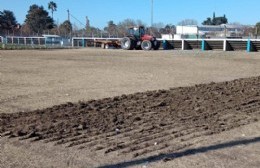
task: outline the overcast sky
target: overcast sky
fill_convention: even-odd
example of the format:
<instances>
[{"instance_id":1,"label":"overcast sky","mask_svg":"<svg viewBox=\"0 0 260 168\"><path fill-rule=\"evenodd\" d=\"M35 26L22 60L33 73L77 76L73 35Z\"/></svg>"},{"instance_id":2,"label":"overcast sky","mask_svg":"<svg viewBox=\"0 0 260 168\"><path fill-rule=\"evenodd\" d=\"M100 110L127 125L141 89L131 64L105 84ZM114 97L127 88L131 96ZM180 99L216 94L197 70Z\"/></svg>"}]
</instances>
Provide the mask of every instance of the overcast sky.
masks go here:
<instances>
[{"instance_id":1,"label":"overcast sky","mask_svg":"<svg viewBox=\"0 0 260 168\"><path fill-rule=\"evenodd\" d=\"M239 22L243 24L248 24L253 25L260 20L260 0L154 0L154 23L161 22L165 24L176 24L185 19L196 19L200 25L207 17L212 17L214 11L217 16L223 16L225 13L229 22ZM151 0L53 0L58 6L57 10L54 14L54 19L60 23L67 19L67 10L69 9L71 13L76 19L71 18L71 22L81 27L81 23L85 24L85 18L88 16L91 26L102 28L107 25L108 20L112 20L116 23L125 19L130 18L135 20L140 19L148 25L151 23ZM47 10L48 4L51 0L0 0L0 10L9 10L13 11L19 23L23 23L29 8L32 4L36 4L42 6Z\"/></svg>"}]
</instances>

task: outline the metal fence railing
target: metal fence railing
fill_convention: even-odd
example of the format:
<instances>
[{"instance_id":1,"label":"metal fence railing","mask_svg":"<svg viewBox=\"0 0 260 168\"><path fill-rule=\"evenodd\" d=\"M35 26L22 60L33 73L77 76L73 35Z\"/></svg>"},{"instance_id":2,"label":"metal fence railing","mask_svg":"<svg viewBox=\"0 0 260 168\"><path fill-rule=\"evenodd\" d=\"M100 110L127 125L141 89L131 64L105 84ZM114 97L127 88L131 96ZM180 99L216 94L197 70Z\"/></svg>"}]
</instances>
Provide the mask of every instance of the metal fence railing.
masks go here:
<instances>
[{"instance_id":1,"label":"metal fence railing","mask_svg":"<svg viewBox=\"0 0 260 168\"><path fill-rule=\"evenodd\" d=\"M203 51L208 50L236 51L238 50L251 52L252 51L260 51L260 39L229 39L188 39L168 40L158 39L161 45L160 48L165 49L189 50L198 49ZM53 48L68 47L101 47L101 44L96 41L119 41L121 38L101 38L79 37L72 37L72 39L61 38L57 38L37 37L30 37L8 36L4 37L0 35L0 43L4 45L10 45L27 46L34 47L41 46Z\"/></svg>"},{"instance_id":2,"label":"metal fence railing","mask_svg":"<svg viewBox=\"0 0 260 168\"><path fill-rule=\"evenodd\" d=\"M194 50L198 49L203 51L210 50L234 51L249 51L247 52L256 51L260 51L260 39L188 39L168 40L158 39L158 42L159 40L161 45L160 47L161 49L165 49L186 50ZM75 47L101 47L101 45L95 42L98 40L104 41L107 40L113 41L114 40L120 40L120 38L93 38L77 37L73 37L72 40L72 46Z\"/></svg>"},{"instance_id":3,"label":"metal fence railing","mask_svg":"<svg viewBox=\"0 0 260 168\"><path fill-rule=\"evenodd\" d=\"M0 43L8 45L26 46L38 46L55 47L71 46L70 40L65 38L56 38L38 37L28 37L12 36L8 36L4 37L0 36Z\"/></svg>"}]
</instances>

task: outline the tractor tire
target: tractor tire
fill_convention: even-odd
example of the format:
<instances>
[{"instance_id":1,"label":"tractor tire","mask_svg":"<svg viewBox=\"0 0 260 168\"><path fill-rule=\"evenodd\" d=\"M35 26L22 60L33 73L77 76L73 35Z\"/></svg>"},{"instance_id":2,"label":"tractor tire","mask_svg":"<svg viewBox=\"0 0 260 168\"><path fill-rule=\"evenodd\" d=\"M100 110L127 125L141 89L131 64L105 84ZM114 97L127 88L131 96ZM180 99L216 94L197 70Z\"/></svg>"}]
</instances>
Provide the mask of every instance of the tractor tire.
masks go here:
<instances>
[{"instance_id":1,"label":"tractor tire","mask_svg":"<svg viewBox=\"0 0 260 168\"><path fill-rule=\"evenodd\" d=\"M153 48L154 50L158 50L160 47L160 41L154 40L153 43Z\"/></svg>"},{"instance_id":2,"label":"tractor tire","mask_svg":"<svg viewBox=\"0 0 260 168\"><path fill-rule=\"evenodd\" d=\"M136 43L132 38L128 37L124 37L121 41L121 48L125 50L133 50L135 47L135 43Z\"/></svg>"},{"instance_id":3,"label":"tractor tire","mask_svg":"<svg viewBox=\"0 0 260 168\"><path fill-rule=\"evenodd\" d=\"M141 44L142 51L143 50L151 50L152 48L152 42L148 40L144 40Z\"/></svg>"}]
</instances>

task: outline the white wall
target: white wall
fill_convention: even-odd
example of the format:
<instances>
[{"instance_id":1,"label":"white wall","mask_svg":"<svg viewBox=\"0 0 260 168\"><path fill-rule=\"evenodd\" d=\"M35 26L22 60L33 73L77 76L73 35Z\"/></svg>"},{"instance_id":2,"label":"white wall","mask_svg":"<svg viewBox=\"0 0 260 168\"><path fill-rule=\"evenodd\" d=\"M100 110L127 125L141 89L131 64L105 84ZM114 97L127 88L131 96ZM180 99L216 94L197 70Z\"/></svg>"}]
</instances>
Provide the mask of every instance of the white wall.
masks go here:
<instances>
[{"instance_id":1,"label":"white wall","mask_svg":"<svg viewBox=\"0 0 260 168\"><path fill-rule=\"evenodd\" d=\"M171 34L161 34L162 38L162 40L172 40L173 39L173 35Z\"/></svg>"},{"instance_id":2,"label":"white wall","mask_svg":"<svg viewBox=\"0 0 260 168\"><path fill-rule=\"evenodd\" d=\"M198 27L196 26L177 26L176 29L176 34L197 34L198 32Z\"/></svg>"}]
</instances>

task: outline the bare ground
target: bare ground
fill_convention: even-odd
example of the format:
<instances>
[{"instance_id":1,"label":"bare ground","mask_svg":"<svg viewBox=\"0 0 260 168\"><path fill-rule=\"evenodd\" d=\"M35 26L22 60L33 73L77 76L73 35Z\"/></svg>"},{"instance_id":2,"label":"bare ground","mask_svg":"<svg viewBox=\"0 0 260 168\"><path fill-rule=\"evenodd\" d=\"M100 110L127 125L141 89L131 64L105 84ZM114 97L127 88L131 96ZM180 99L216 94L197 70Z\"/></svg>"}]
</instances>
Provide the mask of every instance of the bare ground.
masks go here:
<instances>
[{"instance_id":1,"label":"bare ground","mask_svg":"<svg viewBox=\"0 0 260 168\"><path fill-rule=\"evenodd\" d=\"M1 137L0 167L94 167L106 165L102 167L210 167L257 167L260 162L259 149L260 89L260 77L254 77L230 81L234 79L260 75L260 55L256 53L230 52L164 51L150 52L137 51L127 52L119 50L98 50L87 49L83 50L33 51L1 51L1 82L1 101L0 127ZM41 110L31 111L38 108L42 109L53 105L57 106ZM191 87L173 88L178 86L189 86ZM118 96L112 98L98 99L112 96ZM157 91L143 91L165 89ZM194 86L199 83L208 83ZM213 81L222 83L211 83ZM130 94L137 92L143 93Z\"/></svg>"}]
</instances>

